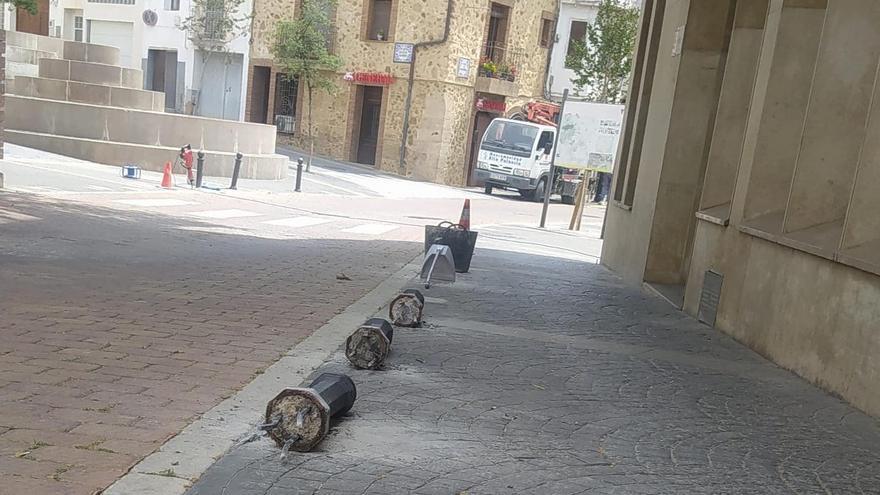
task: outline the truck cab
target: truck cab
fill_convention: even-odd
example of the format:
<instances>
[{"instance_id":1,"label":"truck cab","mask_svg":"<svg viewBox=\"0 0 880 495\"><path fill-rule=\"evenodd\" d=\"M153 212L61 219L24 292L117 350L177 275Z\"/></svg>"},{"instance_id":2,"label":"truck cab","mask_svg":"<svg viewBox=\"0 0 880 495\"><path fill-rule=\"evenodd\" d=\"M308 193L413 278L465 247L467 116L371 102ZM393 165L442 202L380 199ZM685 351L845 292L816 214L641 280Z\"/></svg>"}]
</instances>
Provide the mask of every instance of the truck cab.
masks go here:
<instances>
[{"instance_id":1,"label":"truck cab","mask_svg":"<svg viewBox=\"0 0 880 495\"><path fill-rule=\"evenodd\" d=\"M491 122L481 142L475 173L477 179L485 182L486 193L490 195L494 188L515 189L525 198L537 201L543 201L556 140L556 127L525 121L498 118ZM552 191L562 194L564 202L569 195L573 202L574 189L567 187L560 188L558 177L554 178Z\"/></svg>"}]
</instances>

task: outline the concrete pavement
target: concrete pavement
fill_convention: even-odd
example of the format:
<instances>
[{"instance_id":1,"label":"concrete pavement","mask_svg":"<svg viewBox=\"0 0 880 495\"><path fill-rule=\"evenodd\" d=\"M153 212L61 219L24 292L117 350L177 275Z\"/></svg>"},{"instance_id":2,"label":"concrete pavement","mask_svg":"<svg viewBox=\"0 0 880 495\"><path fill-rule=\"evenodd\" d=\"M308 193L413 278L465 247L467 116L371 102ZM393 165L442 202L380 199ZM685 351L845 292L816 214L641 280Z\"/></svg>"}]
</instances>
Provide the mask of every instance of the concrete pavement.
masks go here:
<instances>
[{"instance_id":1,"label":"concrete pavement","mask_svg":"<svg viewBox=\"0 0 880 495\"><path fill-rule=\"evenodd\" d=\"M287 351L391 276L420 251L424 224L457 217L464 197L475 197L474 222L484 228L484 242L579 257L585 249L578 236L554 231L554 240L536 239L532 226L540 205L483 196L419 183L420 199L387 178L370 184L379 191L373 198L332 192L298 194L265 190L220 191L161 190L158 175L146 173L141 181L122 180L117 169L20 148L3 167L12 179L0 196L0 315L0 469L0 493L89 494L104 488L179 432L261 375ZM554 229L568 222L569 206L550 210ZM591 209L584 219L593 231L600 211Z\"/></svg>"},{"instance_id":2,"label":"concrete pavement","mask_svg":"<svg viewBox=\"0 0 880 495\"><path fill-rule=\"evenodd\" d=\"M335 425L328 439L313 453L293 455L288 463L281 462L276 445L265 439L237 447L217 462L190 490L187 495L412 494L651 494L880 493L880 423L768 362L745 347L674 310L662 300L627 287L601 267L578 260L482 248L471 272L453 286L429 290L425 329L398 329L385 371L352 370L339 350L317 372L349 373L357 384L359 397L352 411Z\"/></svg>"}]
</instances>

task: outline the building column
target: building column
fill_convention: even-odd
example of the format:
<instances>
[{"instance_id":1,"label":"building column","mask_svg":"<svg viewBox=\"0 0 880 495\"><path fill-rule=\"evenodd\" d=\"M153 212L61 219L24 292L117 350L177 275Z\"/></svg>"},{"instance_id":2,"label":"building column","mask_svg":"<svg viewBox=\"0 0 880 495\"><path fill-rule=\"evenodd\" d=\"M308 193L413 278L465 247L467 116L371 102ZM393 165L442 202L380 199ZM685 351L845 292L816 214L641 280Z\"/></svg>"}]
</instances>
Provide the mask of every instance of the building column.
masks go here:
<instances>
[{"instance_id":1,"label":"building column","mask_svg":"<svg viewBox=\"0 0 880 495\"><path fill-rule=\"evenodd\" d=\"M727 0L690 0L686 23L674 29L676 41L672 54L660 53L658 62L671 56L680 58L660 173L660 178L650 235L645 273L645 282L669 285L683 285L687 276L691 244L696 220L695 215L701 193L710 140L718 106L720 90L734 16L735 1Z\"/></svg>"}]
</instances>

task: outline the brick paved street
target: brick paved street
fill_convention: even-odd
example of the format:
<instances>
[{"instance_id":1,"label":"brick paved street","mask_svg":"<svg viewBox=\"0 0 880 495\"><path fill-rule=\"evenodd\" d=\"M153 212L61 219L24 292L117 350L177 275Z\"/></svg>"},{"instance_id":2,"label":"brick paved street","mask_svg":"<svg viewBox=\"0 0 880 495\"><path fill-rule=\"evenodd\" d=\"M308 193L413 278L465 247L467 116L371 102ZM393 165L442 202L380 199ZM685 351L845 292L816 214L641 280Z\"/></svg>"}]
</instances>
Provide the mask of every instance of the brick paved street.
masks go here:
<instances>
[{"instance_id":1,"label":"brick paved street","mask_svg":"<svg viewBox=\"0 0 880 495\"><path fill-rule=\"evenodd\" d=\"M293 345L410 260L420 249L416 243L313 238L309 236L264 238L243 232L233 235L210 232L212 228L201 219L113 209L59 199L0 192L0 434L0 494L90 494L105 487L190 422L247 383ZM341 271L352 280L336 280ZM380 254L379 262L364 263Z\"/></svg>"},{"instance_id":2,"label":"brick paved street","mask_svg":"<svg viewBox=\"0 0 880 495\"><path fill-rule=\"evenodd\" d=\"M425 329L397 330L388 369L379 373L351 370L339 352L320 370L349 372L358 386L359 398L352 412L334 427L329 438L314 453L293 455L289 463L281 464L275 444L265 439L238 447L215 464L190 491L188 495L412 494L649 494L880 493L880 424L720 334L682 315L660 300L623 286L603 268L581 262L482 250L472 272L454 286L431 289Z\"/></svg>"}]
</instances>

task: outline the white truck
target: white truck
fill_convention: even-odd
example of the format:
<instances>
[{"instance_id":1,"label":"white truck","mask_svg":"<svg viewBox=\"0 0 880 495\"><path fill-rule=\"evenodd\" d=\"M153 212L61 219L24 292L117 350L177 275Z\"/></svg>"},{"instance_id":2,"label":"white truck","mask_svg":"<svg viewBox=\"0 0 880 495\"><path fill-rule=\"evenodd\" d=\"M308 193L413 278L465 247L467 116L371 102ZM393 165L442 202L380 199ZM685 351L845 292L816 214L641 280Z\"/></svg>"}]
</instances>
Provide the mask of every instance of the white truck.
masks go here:
<instances>
[{"instance_id":1,"label":"white truck","mask_svg":"<svg viewBox=\"0 0 880 495\"><path fill-rule=\"evenodd\" d=\"M554 104L538 103L527 105L519 119L497 118L491 122L481 142L475 173L478 180L485 182L485 192L490 195L495 188L516 190L525 198L536 201L543 201L556 140L557 127L551 124L558 120L559 108ZM575 101L567 103L565 114L562 119L562 132L556 152L556 172L551 193L560 195L564 203L573 205L580 180L580 170L611 172L618 143L623 112L622 105L609 105Z\"/></svg>"}]
</instances>

